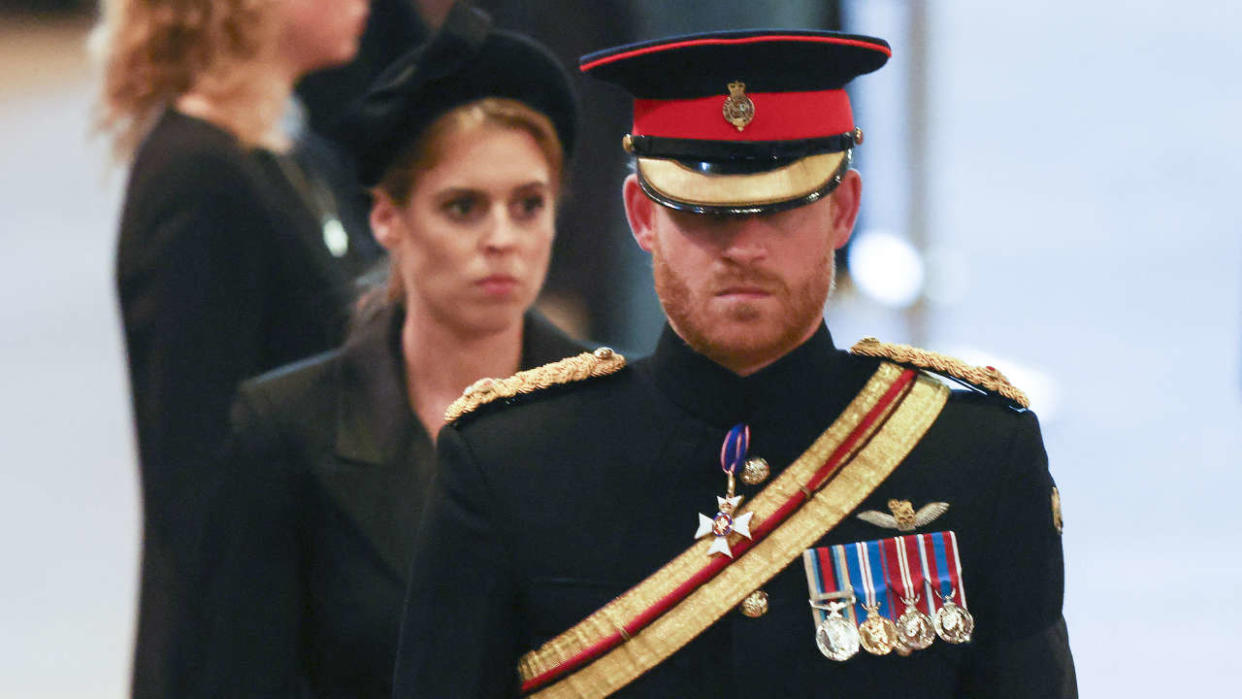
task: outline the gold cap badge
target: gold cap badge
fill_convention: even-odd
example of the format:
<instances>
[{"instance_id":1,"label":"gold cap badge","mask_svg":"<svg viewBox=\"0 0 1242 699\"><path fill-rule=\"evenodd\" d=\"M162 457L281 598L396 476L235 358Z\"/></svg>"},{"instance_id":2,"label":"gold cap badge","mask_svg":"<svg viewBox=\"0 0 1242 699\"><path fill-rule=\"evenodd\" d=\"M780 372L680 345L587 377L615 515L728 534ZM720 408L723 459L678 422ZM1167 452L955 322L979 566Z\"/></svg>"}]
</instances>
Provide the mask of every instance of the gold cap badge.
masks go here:
<instances>
[{"instance_id":1,"label":"gold cap badge","mask_svg":"<svg viewBox=\"0 0 1242 699\"><path fill-rule=\"evenodd\" d=\"M729 95L725 100L722 107L722 112L724 119L734 126L740 133L753 120L755 113L755 107L753 102L745 93L745 82L735 81L728 84Z\"/></svg>"}]
</instances>

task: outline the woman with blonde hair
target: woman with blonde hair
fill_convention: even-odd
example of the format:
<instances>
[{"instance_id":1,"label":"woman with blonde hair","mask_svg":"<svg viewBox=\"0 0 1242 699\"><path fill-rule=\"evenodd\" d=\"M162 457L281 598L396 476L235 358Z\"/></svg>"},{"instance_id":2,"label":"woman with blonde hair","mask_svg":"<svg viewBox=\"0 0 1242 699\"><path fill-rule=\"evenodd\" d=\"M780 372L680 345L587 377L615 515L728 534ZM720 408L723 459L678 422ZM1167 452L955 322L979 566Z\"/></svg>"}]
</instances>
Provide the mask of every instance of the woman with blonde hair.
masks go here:
<instances>
[{"instance_id":1,"label":"woman with blonde hair","mask_svg":"<svg viewBox=\"0 0 1242 699\"><path fill-rule=\"evenodd\" d=\"M373 259L342 228L331 193L287 155L290 138L281 130L282 114L296 81L309 72L351 60L367 15L367 0L106 0L94 40L104 74L98 122L130 169L120 226L116 276L124 327L143 487L144 547L134 691L137 696L181 696L177 669L196 661L185 630L193 627L196 590L192 581L204 496L219 476L214 458L228 433L228 406L239 381L274 367L336 346L343 337L351 297L350 280Z\"/></svg>"},{"instance_id":2,"label":"woman with blonde hair","mask_svg":"<svg viewBox=\"0 0 1242 699\"><path fill-rule=\"evenodd\" d=\"M227 476L209 512L205 543L204 618L210 621L194 691L201 696L308 696L388 697L413 542L435 468L435 438L448 405L481 377L502 377L584 351L531 309L547 273L565 161L575 138L575 106L568 75L545 48L522 36L492 29L485 15L458 5L434 38L387 69L348 121L361 184L372 191L371 228L391 258L391 282L370 299L342 348L244 383L234 409L234 439L226 462Z\"/></svg>"}]
</instances>

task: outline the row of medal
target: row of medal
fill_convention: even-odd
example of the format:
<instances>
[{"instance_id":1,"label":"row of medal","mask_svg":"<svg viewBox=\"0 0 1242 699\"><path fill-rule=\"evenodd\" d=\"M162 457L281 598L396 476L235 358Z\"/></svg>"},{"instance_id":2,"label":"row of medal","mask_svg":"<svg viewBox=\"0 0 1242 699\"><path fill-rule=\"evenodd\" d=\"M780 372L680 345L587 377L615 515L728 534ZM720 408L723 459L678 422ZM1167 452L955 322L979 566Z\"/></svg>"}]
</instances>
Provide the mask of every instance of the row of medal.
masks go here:
<instances>
[{"instance_id":1,"label":"row of medal","mask_svg":"<svg viewBox=\"0 0 1242 699\"><path fill-rule=\"evenodd\" d=\"M955 533L947 531L808 549L803 553L814 620L816 645L828 659L846 661L862 649L874 655L886 655L894 651L904 656L931 646L937 636L947 643L959 644L970 641L975 622L967 608ZM896 615L899 603L904 611Z\"/></svg>"}]
</instances>

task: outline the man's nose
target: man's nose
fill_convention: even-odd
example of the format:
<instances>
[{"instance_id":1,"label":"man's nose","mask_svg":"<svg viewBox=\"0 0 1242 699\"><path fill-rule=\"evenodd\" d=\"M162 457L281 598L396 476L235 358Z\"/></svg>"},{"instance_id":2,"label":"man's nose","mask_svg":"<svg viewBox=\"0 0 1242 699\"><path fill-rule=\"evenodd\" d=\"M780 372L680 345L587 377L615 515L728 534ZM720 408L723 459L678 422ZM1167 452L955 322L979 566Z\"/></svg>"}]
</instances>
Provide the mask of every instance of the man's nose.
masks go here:
<instances>
[{"instance_id":1,"label":"man's nose","mask_svg":"<svg viewBox=\"0 0 1242 699\"><path fill-rule=\"evenodd\" d=\"M724 233L726 237L724 241L723 256L739 263L751 263L763 260L767 256L770 231L760 216L747 215L733 217Z\"/></svg>"}]
</instances>

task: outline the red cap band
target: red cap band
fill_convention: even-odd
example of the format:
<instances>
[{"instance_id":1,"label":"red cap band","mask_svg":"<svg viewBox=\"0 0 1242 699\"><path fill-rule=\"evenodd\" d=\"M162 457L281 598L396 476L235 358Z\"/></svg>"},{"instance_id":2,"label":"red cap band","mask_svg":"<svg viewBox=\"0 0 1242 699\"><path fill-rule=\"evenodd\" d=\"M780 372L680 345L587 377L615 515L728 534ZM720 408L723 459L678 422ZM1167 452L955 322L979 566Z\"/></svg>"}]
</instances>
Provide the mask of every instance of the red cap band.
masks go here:
<instances>
[{"instance_id":1,"label":"red cap band","mask_svg":"<svg viewBox=\"0 0 1242 699\"><path fill-rule=\"evenodd\" d=\"M722 111L727 95L681 100L635 99L633 134L654 137L724 141L785 141L832 136L853 130L854 126L849 98L844 90L756 93L746 93L754 105L754 119L740 131L724 118Z\"/></svg>"}]
</instances>

